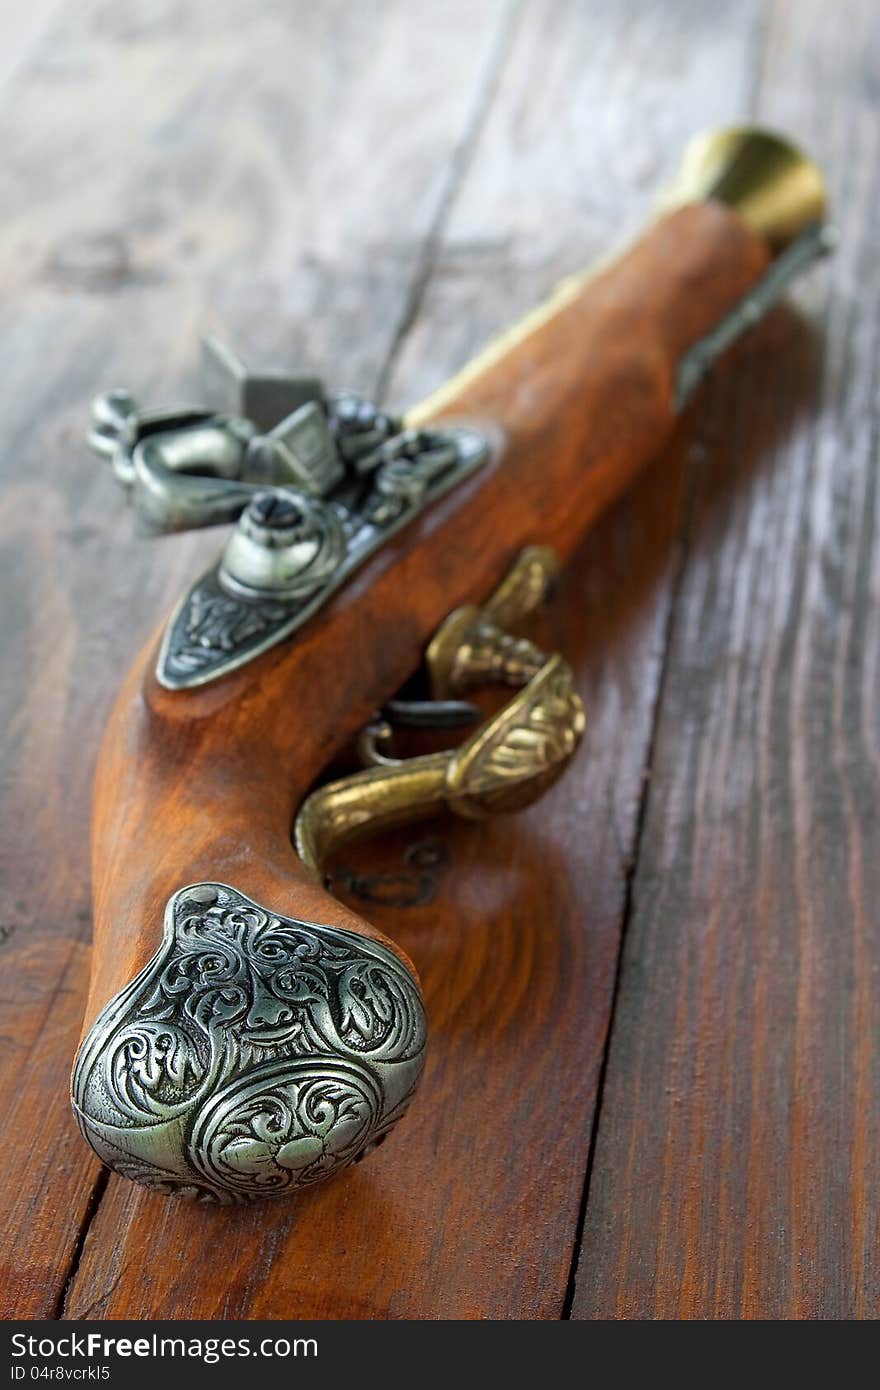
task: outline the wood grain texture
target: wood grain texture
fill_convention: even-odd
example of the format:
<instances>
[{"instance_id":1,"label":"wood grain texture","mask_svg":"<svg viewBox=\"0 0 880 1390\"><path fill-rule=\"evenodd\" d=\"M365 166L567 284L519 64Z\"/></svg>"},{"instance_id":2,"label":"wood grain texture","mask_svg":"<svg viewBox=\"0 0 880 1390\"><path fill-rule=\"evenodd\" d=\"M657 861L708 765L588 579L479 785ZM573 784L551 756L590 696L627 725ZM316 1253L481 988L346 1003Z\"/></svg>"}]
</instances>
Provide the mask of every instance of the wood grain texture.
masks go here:
<instances>
[{"instance_id":1,"label":"wood grain texture","mask_svg":"<svg viewBox=\"0 0 880 1390\"><path fill-rule=\"evenodd\" d=\"M8 1315L565 1316L597 1096L602 1101L574 1310L580 1316L876 1314L876 1107L873 862L876 631L868 455L875 442L876 313L871 304L877 85L869 3L826 17L817 4L563 3L249 5L229 0L206 7L139 2L67 5L0 94L5 219L0 231L4 460L3 635L18 655L0 673L4 768L2 1065L0 1087L9 1150L30 1156L3 1197L3 1309ZM704 399L676 444L592 537L536 635L573 659L591 720L577 765L543 804L511 823L429 828L451 856L429 902L410 908L347 899L417 958L435 1023L427 1085L461 1091L454 1109L417 1110L369 1164L267 1223L251 1213L210 1213L194 1266L183 1264L175 1207L98 1177L67 1115L66 1080L87 983L89 782L102 724L134 651L217 543L211 535L136 544L107 476L79 446L87 397L117 379L157 401L187 394L197 332L212 325L250 357L309 360L334 381L414 401L454 371L488 337L630 228L693 130L756 111L802 137L832 167L854 251L837 258L828 306L820 286L800 300L813 321L829 314L827 366L814 362L809 333L783 318L749 347L745 382ZM485 1116L515 1073L522 1117L548 1127L496 1193ZM560 1011L560 1037L581 1068L565 1096L547 1095L529 1058L549 1039L532 1019L531 999ZM405 882L365 885L374 897L413 889L403 836L337 865L337 882L382 871ZM610 1055L604 1052L615 993L621 1011ZM560 959L572 974L547 993ZM628 1096L644 1068L638 1115ZM768 905L753 926L758 884ZM810 400L822 381L818 424Z\"/></svg>"},{"instance_id":2,"label":"wood grain texture","mask_svg":"<svg viewBox=\"0 0 880 1390\"><path fill-rule=\"evenodd\" d=\"M90 928L87 840L94 750L132 651L217 548L216 536L192 535L156 547L134 543L124 503L82 443L84 411L94 391L110 381L135 381L152 400L177 400L192 387L198 332L213 324L260 361L305 355L336 382L370 387L405 307L452 165L466 146L508 22L506 6L487 4L469 23L470 44L461 48L462 6L447 6L428 32L417 6L362 5L211 5L93 3L64 8L4 92L0 269L7 312L0 347L4 392L4 637L18 656L2 665L4 756L3 918L9 990L3 1017L2 1115L18 1152L29 1154L29 1182L6 1192L4 1309L38 1317L58 1310L99 1176L71 1126L65 1090L85 979L84 950ZM410 64L429 44L433 63Z\"/></svg>"},{"instance_id":3,"label":"wood grain texture","mask_svg":"<svg viewBox=\"0 0 880 1390\"><path fill-rule=\"evenodd\" d=\"M847 6L847 25L818 4L775 6L757 93L757 114L798 132L830 173L842 244L828 273L798 290L798 300L825 331L815 362L795 353L775 387L750 371L717 385L712 406L713 433L694 503L668 653L593 1167L574 1310L580 1317L877 1318L880 1314L880 1140L878 864L878 695L877 254L871 224L878 197L877 78L880 60L875 6ZM764 468L754 469L750 455L762 432L802 394L815 402L803 425L787 431ZM716 488L734 472L743 484L720 501Z\"/></svg>"}]
</instances>

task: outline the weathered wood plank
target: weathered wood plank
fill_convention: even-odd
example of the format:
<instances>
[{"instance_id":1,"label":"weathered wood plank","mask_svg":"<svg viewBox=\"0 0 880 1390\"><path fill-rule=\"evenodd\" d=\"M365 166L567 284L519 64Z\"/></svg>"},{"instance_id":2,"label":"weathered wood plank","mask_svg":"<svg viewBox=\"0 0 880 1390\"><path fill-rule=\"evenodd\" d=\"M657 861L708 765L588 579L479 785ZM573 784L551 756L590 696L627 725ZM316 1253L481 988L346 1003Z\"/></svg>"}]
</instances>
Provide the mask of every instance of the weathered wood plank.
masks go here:
<instances>
[{"instance_id":1,"label":"weathered wood plank","mask_svg":"<svg viewBox=\"0 0 880 1390\"><path fill-rule=\"evenodd\" d=\"M84 996L83 949L89 922L87 859L91 767L103 720L124 669L160 614L218 545L215 535L190 536L156 544L137 543L111 479L81 445L88 400L96 389L121 380L159 401L185 395L206 317L259 359L305 355L335 381L370 387L401 319L451 170L465 148L509 19L505 1L471 6L249 4L226 0L207 7L97 3L66 8L2 94L3 207L0 250L6 310L1 343L3 466L8 472L2 564L4 638L20 655L2 666L2 724L7 826L2 861L5 988L0 1095L10 1145L30 1156L24 1182L6 1185L2 1307L19 1315L49 1315L60 1297L98 1171L73 1131L65 1094Z\"/></svg>"},{"instance_id":2,"label":"weathered wood plank","mask_svg":"<svg viewBox=\"0 0 880 1390\"><path fill-rule=\"evenodd\" d=\"M842 245L829 270L798 291L799 303L825 342L811 363L805 338L791 330L772 378L758 372L717 386L671 640L591 1182L574 1311L577 1317L846 1318L880 1316L880 1071L876 1055L880 1007L876 829L880 790L877 706L880 635L877 458L878 286L876 236L880 41L873 4L850 4L843 15L813 1L773 6L757 95L757 114L800 137L829 172ZM771 422L794 411L799 400L807 407L761 470L753 466L752 451ZM739 472L742 484L720 500L719 479Z\"/></svg>"},{"instance_id":3,"label":"weathered wood plank","mask_svg":"<svg viewBox=\"0 0 880 1390\"><path fill-rule=\"evenodd\" d=\"M92 1226L66 1307L68 1316L141 1314L556 1317L563 1310L617 953L618 934L665 633L684 465L675 453L608 524L569 580L568 599L546 619L541 639L574 657L591 712L589 754L542 808L506 825L448 831L453 864L434 903L409 910L367 909L419 961L433 1023L432 1060L419 1102L399 1132L363 1167L268 1219L265 1212L201 1212L203 1236L193 1241L187 1220L187 1263L180 1263L180 1218L174 1209L113 1181ZM546 292L560 273L588 261L633 213L659 172L661 137L640 165L633 152L642 129L672 118L664 160L681 135L739 108L749 81L754 6L735 6L702 30L711 52L724 55L722 83L695 63L682 72L681 39L687 25L702 25L699 5L608 8L542 4L523 7L480 141L459 197L446 194L452 221L429 241L405 321L405 349L389 387L400 401L419 394L462 362L487 334ZM620 183L604 186L591 226L589 200L569 162L591 138L599 143L595 169L620 169ZM503 1085L521 1094L522 1129L501 1135L492 1127L493 1099ZM529 1055L550 1046L562 1057L560 1095L540 1093ZM627 105L623 130L603 125L604 103L625 94L641 111ZM398 865L404 841L385 845L379 865ZM217 1278L217 1248L224 1249L223 1278ZM653 58L645 74L643 44Z\"/></svg>"},{"instance_id":4,"label":"weathered wood plank","mask_svg":"<svg viewBox=\"0 0 880 1390\"><path fill-rule=\"evenodd\" d=\"M691 0L625 0L610 6L531 0L527 5L473 164L454 201L446 234L438 245L420 310L404 340L389 387L392 398L405 404L425 397L492 335L539 302L560 279L594 262L639 229L690 138L699 131L738 120L748 101L762 7L744 0L720 8Z\"/></svg>"}]
</instances>

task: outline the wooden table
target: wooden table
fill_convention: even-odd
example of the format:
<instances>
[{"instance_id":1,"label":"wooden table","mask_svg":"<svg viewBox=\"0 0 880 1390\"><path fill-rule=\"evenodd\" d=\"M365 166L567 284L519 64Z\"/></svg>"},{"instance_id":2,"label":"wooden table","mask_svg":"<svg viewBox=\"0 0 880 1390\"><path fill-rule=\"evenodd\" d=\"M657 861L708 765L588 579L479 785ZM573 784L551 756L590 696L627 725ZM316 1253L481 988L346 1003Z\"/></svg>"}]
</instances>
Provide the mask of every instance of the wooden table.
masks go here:
<instances>
[{"instance_id":1,"label":"wooden table","mask_svg":"<svg viewBox=\"0 0 880 1390\"><path fill-rule=\"evenodd\" d=\"M880 168L880 29L873 0L586 3L582 0L396 0L392 2L43 0L6 24L0 115L3 157L3 586L2 1105L7 1147L1 1302L6 1317L875 1318L880 1312L880 1009L878 393L877 173ZM573 771L530 813L478 828L440 823L361 851L337 869L337 884L419 962L434 1029L428 1076L413 1114L371 1161L292 1206L194 1212L103 1174L74 1132L65 1087L82 1013L89 954L88 816L92 762L112 695L142 640L218 544L214 534L138 542L108 473L82 445L91 394L119 382L157 405L193 393L198 333L215 327L248 358L312 364L329 379L402 404L423 397L495 331L635 226L692 131L736 118L759 119L797 136L828 171L841 247L702 394L672 447L591 537L539 634L574 660L589 713L589 734Z\"/></svg>"}]
</instances>

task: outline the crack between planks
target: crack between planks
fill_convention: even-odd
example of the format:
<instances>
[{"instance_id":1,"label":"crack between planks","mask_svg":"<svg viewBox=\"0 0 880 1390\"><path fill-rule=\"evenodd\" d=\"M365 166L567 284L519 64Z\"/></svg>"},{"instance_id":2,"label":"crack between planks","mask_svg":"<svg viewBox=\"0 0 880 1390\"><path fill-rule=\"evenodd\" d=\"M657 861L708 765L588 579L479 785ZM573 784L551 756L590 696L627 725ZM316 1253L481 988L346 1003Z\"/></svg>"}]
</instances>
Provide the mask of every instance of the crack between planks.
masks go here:
<instances>
[{"instance_id":1,"label":"crack between planks","mask_svg":"<svg viewBox=\"0 0 880 1390\"><path fill-rule=\"evenodd\" d=\"M438 201L421 249L403 309L377 377L375 397L380 403L384 401L400 353L417 319L439 260L446 228L457 197L463 185L494 102L523 7L523 0L512 0L505 9L487 60L487 73L479 88L479 94L459 140L453 150Z\"/></svg>"},{"instance_id":2,"label":"crack between planks","mask_svg":"<svg viewBox=\"0 0 880 1390\"><path fill-rule=\"evenodd\" d=\"M78 1273L90 1228L99 1208L109 1181L109 1170L102 1166L97 1175L86 1209L73 1251L67 1273L55 1303L51 1317L57 1321L65 1319L68 1300Z\"/></svg>"},{"instance_id":3,"label":"crack between planks","mask_svg":"<svg viewBox=\"0 0 880 1390\"><path fill-rule=\"evenodd\" d=\"M682 589L689 557L692 520L698 484L698 469L690 457L686 468L681 520L673 542L675 558L670 584L668 608L663 625L660 664L641 781L632 849L625 866L620 938L615 966L608 1020L598 1075L595 1100L588 1144L586 1166L566 1289L560 1319L570 1321L576 1291L578 1270L598 1141L599 1128L619 997L624 969L624 959L629 927L635 911L635 881L639 866L643 835L649 807L653 767ZM694 445L685 443L690 453Z\"/></svg>"},{"instance_id":4,"label":"crack between planks","mask_svg":"<svg viewBox=\"0 0 880 1390\"><path fill-rule=\"evenodd\" d=\"M682 590L689 556L693 521L700 470L689 457L686 469L681 523L675 536L676 562L670 586L670 598L663 631L661 663L651 720L631 854L625 869L620 939L615 967L608 1021L599 1070L583 1185L561 1318L571 1320L596 1156L603 1101L624 967L624 958L629 928L635 909L635 882L640 862L642 842L650 800L652 774ZM759 5L753 21L749 43L748 80L743 107L754 120L765 81L767 56L776 4L766 10ZM701 420L708 422L711 417L711 403L704 388ZM702 431L691 426L691 449Z\"/></svg>"}]
</instances>

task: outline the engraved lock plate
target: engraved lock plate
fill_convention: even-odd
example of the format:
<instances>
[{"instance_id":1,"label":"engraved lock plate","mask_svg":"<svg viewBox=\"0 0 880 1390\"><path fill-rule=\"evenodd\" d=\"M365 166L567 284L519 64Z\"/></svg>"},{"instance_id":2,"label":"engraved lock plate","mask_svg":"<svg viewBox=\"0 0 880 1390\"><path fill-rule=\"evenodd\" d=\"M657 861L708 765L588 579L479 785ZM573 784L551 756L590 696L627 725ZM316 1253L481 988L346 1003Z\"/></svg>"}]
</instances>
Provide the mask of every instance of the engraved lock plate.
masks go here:
<instances>
[{"instance_id":1,"label":"engraved lock plate","mask_svg":"<svg viewBox=\"0 0 880 1390\"><path fill-rule=\"evenodd\" d=\"M218 561L189 590L171 616L158 654L158 682L170 689L186 689L217 680L292 635L368 557L420 513L479 467L489 456L488 442L478 431L465 427L405 429L403 421L350 393L327 394L317 379L278 372L252 374L215 342L205 343L205 394L212 407L143 412L125 391L113 391L95 402L92 446L111 459L116 478L127 490L142 528L155 533L233 522L236 526Z\"/></svg>"},{"instance_id":2,"label":"engraved lock plate","mask_svg":"<svg viewBox=\"0 0 880 1390\"><path fill-rule=\"evenodd\" d=\"M314 498L291 487L254 495L219 561L190 588L170 619L158 656L158 680L171 690L203 685L246 663L294 633L364 561L413 518L485 462L489 450L483 436L468 428L402 433L383 447L384 459L366 493L359 482L347 492L337 488L329 499Z\"/></svg>"}]
</instances>

